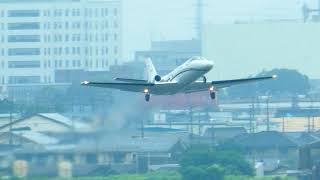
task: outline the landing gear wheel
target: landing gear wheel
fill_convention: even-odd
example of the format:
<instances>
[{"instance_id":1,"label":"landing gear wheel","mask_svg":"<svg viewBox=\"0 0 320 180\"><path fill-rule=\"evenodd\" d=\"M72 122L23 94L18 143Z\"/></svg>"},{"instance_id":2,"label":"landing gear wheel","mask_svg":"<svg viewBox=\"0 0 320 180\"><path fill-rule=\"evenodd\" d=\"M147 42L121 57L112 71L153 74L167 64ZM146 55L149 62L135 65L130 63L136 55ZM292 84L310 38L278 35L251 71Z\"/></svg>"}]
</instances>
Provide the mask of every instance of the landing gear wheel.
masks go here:
<instances>
[{"instance_id":1,"label":"landing gear wheel","mask_svg":"<svg viewBox=\"0 0 320 180\"><path fill-rule=\"evenodd\" d=\"M150 94L145 94L145 101L149 102L150 98Z\"/></svg>"},{"instance_id":2,"label":"landing gear wheel","mask_svg":"<svg viewBox=\"0 0 320 180\"><path fill-rule=\"evenodd\" d=\"M210 96L212 100L215 100L216 98L216 92L210 92Z\"/></svg>"},{"instance_id":3,"label":"landing gear wheel","mask_svg":"<svg viewBox=\"0 0 320 180\"><path fill-rule=\"evenodd\" d=\"M207 81L207 79L204 75L203 77L203 83L206 83Z\"/></svg>"}]
</instances>

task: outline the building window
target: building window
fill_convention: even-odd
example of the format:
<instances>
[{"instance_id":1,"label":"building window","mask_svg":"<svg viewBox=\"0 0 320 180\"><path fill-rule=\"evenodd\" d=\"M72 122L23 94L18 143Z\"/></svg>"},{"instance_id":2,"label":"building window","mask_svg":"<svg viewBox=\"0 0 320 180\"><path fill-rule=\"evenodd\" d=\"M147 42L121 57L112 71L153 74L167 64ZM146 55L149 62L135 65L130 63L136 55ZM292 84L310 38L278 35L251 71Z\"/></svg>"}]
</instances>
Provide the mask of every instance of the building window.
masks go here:
<instances>
[{"instance_id":1,"label":"building window","mask_svg":"<svg viewBox=\"0 0 320 180\"><path fill-rule=\"evenodd\" d=\"M88 67L88 60L85 60L85 67Z\"/></svg>"},{"instance_id":2,"label":"building window","mask_svg":"<svg viewBox=\"0 0 320 180\"><path fill-rule=\"evenodd\" d=\"M69 35L67 33L65 36L65 42L68 42L69 40Z\"/></svg>"},{"instance_id":3,"label":"building window","mask_svg":"<svg viewBox=\"0 0 320 180\"><path fill-rule=\"evenodd\" d=\"M95 49L95 55L98 56L99 54L99 50L97 46Z\"/></svg>"},{"instance_id":4,"label":"building window","mask_svg":"<svg viewBox=\"0 0 320 180\"><path fill-rule=\"evenodd\" d=\"M98 8L95 8L95 17L98 17L99 15L99 13Z\"/></svg>"},{"instance_id":5,"label":"building window","mask_svg":"<svg viewBox=\"0 0 320 180\"><path fill-rule=\"evenodd\" d=\"M90 7L88 13L89 11L89 17L92 17L92 9Z\"/></svg>"},{"instance_id":6,"label":"building window","mask_svg":"<svg viewBox=\"0 0 320 180\"><path fill-rule=\"evenodd\" d=\"M40 10L9 10L8 13L8 17L39 17L40 15Z\"/></svg>"},{"instance_id":7,"label":"building window","mask_svg":"<svg viewBox=\"0 0 320 180\"><path fill-rule=\"evenodd\" d=\"M65 47L65 54L68 55L69 55L69 48L67 47Z\"/></svg>"},{"instance_id":8,"label":"building window","mask_svg":"<svg viewBox=\"0 0 320 180\"><path fill-rule=\"evenodd\" d=\"M118 47L116 45L114 48L114 54L118 54Z\"/></svg>"},{"instance_id":9,"label":"building window","mask_svg":"<svg viewBox=\"0 0 320 180\"><path fill-rule=\"evenodd\" d=\"M89 9L85 8L84 15L86 18L88 15L88 10Z\"/></svg>"},{"instance_id":10,"label":"building window","mask_svg":"<svg viewBox=\"0 0 320 180\"><path fill-rule=\"evenodd\" d=\"M58 52L59 55L62 55L62 47L59 47Z\"/></svg>"},{"instance_id":11,"label":"building window","mask_svg":"<svg viewBox=\"0 0 320 180\"><path fill-rule=\"evenodd\" d=\"M19 22L21 23L8 23L8 29L11 30L25 30L40 29L40 23L38 22L23 22L25 23Z\"/></svg>"},{"instance_id":12,"label":"building window","mask_svg":"<svg viewBox=\"0 0 320 180\"><path fill-rule=\"evenodd\" d=\"M101 16L104 17L105 16L104 13L104 9L101 9Z\"/></svg>"},{"instance_id":13,"label":"building window","mask_svg":"<svg viewBox=\"0 0 320 180\"><path fill-rule=\"evenodd\" d=\"M11 76L7 77L9 78L9 84L25 84L40 83L40 76Z\"/></svg>"},{"instance_id":14,"label":"building window","mask_svg":"<svg viewBox=\"0 0 320 180\"><path fill-rule=\"evenodd\" d=\"M114 8L114 16L117 16L118 14L118 9L116 8Z\"/></svg>"},{"instance_id":15,"label":"building window","mask_svg":"<svg viewBox=\"0 0 320 180\"><path fill-rule=\"evenodd\" d=\"M105 34L105 41L108 41L108 34Z\"/></svg>"},{"instance_id":16,"label":"building window","mask_svg":"<svg viewBox=\"0 0 320 180\"><path fill-rule=\"evenodd\" d=\"M105 54L109 54L108 53L109 50L107 46L105 49Z\"/></svg>"},{"instance_id":17,"label":"building window","mask_svg":"<svg viewBox=\"0 0 320 180\"><path fill-rule=\"evenodd\" d=\"M8 68L40 68L40 61L8 61Z\"/></svg>"},{"instance_id":18,"label":"building window","mask_svg":"<svg viewBox=\"0 0 320 180\"><path fill-rule=\"evenodd\" d=\"M69 9L66 9L65 12L65 16L69 16Z\"/></svg>"},{"instance_id":19,"label":"building window","mask_svg":"<svg viewBox=\"0 0 320 180\"><path fill-rule=\"evenodd\" d=\"M8 42L40 42L40 35L9 35L8 38Z\"/></svg>"},{"instance_id":20,"label":"building window","mask_svg":"<svg viewBox=\"0 0 320 180\"><path fill-rule=\"evenodd\" d=\"M104 47L102 47L101 50L101 54L104 55L105 55Z\"/></svg>"},{"instance_id":21,"label":"building window","mask_svg":"<svg viewBox=\"0 0 320 180\"><path fill-rule=\"evenodd\" d=\"M40 55L40 48L10 48L8 51L9 56L13 56L28 55Z\"/></svg>"},{"instance_id":22,"label":"building window","mask_svg":"<svg viewBox=\"0 0 320 180\"><path fill-rule=\"evenodd\" d=\"M99 37L97 33L95 36L95 41L98 42L99 42Z\"/></svg>"},{"instance_id":23,"label":"building window","mask_svg":"<svg viewBox=\"0 0 320 180\"><path fill-rule=\"evenodd\" d=\"M76 53L76 48L74 47L72 47L72 55L75 55Z\"/></svg>"}]
</instances>

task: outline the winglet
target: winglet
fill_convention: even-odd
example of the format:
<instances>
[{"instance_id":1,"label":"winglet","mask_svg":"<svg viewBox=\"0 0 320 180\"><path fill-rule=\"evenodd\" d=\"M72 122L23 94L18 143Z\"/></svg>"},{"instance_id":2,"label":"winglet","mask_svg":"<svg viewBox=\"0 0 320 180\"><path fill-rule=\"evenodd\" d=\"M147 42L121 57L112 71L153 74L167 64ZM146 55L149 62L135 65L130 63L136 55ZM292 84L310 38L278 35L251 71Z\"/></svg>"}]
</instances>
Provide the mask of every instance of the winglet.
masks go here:
<instances>
[{"instance_id":1,"label":"winglet","mask_svg":"<svg viewBox=\"0 0 320 180\"><path fill-rule=\"evenodd\" d=\"M87 85L91 82L87 81L83 81L82 83L81 81L81 85Z\"/></svg>"}]
</instances>

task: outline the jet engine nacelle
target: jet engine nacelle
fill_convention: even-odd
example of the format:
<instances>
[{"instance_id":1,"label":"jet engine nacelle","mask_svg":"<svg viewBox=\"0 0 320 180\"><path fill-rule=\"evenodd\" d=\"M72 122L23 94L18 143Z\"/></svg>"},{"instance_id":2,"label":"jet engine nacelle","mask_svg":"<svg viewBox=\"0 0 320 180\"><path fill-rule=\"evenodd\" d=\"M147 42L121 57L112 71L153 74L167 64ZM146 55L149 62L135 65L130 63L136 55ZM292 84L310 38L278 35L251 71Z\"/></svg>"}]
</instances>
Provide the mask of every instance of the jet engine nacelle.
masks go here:
<instances>
[{"instance_id":1,"label":"jet engine nacelle","mask_svg":"<svg viewBox=\"0 0 320 180\"><path fill-rule=\"evenodd\" d=\"M161 81L161 76L160 75L156 75L154 78L154 80L158 82Z\"/></svg>"}]
</instances>

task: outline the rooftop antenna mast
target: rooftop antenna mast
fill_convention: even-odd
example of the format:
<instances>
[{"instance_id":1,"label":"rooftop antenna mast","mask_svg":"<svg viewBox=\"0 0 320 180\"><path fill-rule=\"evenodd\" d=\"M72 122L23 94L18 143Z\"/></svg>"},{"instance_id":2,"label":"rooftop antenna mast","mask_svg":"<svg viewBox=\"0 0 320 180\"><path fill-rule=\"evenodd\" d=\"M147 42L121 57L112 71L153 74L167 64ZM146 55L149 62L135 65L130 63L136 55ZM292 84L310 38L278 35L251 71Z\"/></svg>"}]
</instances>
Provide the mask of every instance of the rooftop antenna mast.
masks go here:
<instances>
[{"instance_id":1,"label":"rooftop antenna mast","mask_svg":"<svg viewBox=\"0 0 320 180\"><path fill-rule=\"evenodd\" d=\"M196 12L195 20L196 28L195 26L196 32L196 39L201 41L203 29L203 13L204 5L203 1L205 0L196 0L196 6L195 4Z\"/></svg>"}]
</instances>

